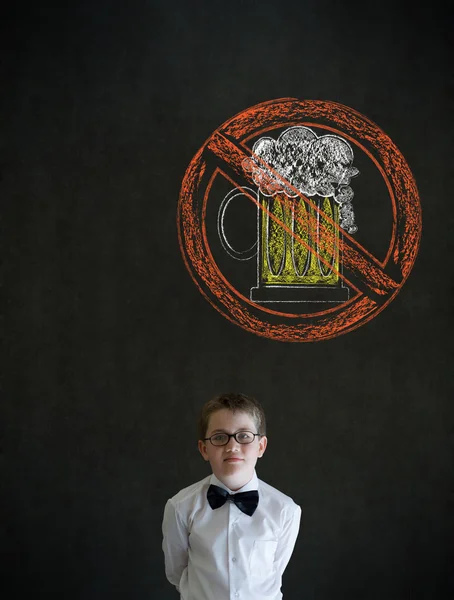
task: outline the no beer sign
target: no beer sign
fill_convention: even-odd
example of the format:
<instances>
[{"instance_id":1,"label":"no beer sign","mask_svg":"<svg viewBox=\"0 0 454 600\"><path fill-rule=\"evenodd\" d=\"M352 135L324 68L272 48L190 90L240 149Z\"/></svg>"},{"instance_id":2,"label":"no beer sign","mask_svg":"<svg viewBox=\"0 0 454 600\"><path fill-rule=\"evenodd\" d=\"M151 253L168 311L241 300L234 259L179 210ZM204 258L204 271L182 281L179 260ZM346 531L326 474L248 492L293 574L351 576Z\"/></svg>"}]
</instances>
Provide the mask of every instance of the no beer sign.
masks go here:
<instances>
[{"instance_id":1,"label":"no beer sign","mask_svg":"<svg viewBox=\"0 0 454 600\"><path fill-rule=\"evenodd\" d=\"M375 123L353 109L334 102L301 100L289 98L261 103L234 116L214 131L190 162L182 183L177 216L180 247L188 270L202 294L223 316L252 333L281 341L308 342L331 338L359 327L378 315L398 293L410 273L418 251L421 234L421 208L416 184L406 161L392 140Z\"/></svg>"}]
</instances>

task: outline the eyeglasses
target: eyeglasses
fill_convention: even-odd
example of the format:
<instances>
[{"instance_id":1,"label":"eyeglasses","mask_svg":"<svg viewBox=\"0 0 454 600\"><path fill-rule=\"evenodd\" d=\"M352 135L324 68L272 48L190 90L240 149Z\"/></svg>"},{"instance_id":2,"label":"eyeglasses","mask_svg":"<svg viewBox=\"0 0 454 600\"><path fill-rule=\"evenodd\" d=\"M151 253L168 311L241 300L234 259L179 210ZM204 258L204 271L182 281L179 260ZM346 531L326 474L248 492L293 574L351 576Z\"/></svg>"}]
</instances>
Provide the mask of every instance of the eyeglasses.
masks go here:
<instances>
[{"instance_id":1,"label":"eyeglasses","mask_svg":"<svg viewBox=\"0 0 454 600\"><path fill-rule=\"evenodd\" d=\"M261 437L262 434L255 434L249 431L240 431L233 434L221 433L217 433L208 438L204 438L204 441L210 440L211 444L215 446L222 446L227 445L232 437L240 444L249 444L253 442L256 436Z\"/></svg>"}]
</instances>

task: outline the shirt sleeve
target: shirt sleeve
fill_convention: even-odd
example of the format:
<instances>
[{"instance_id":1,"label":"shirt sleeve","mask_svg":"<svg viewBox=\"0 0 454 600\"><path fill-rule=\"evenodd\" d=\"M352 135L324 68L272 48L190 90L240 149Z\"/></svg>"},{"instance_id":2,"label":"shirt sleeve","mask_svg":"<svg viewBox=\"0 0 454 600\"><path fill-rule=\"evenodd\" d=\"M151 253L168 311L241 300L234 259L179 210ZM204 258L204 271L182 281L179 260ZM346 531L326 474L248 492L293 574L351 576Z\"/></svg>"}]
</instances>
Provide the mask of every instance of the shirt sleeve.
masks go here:
<instances>
[{"instance_id":1,"label":"shirt sleeve","mask_svg":"<svg viewBox=\"0 0 454 600\"><path fill-rule=\"evenodd\" d=\"M282 532L279 539L274 561L276 567L276 571L282 576L283 573L289 561L293 551L299 531L301 516L301 507L295 504L286 511L285 519Z\"/></svg>"},{"instance_id":2,"label":"shirt sleeve","mask_svg":"<svg viewBox=\"0 0 454 600\"><path fill-rule=\"evenodd\" d=\"M187 528L176 508L172 500L168 500L165 507L162 526L163 538L162 546L165 560L165 570L166 576L170 583L174 585L179 593L179 585L182 575L188 564L188 533Z\"/></svg>"}]
</instances>

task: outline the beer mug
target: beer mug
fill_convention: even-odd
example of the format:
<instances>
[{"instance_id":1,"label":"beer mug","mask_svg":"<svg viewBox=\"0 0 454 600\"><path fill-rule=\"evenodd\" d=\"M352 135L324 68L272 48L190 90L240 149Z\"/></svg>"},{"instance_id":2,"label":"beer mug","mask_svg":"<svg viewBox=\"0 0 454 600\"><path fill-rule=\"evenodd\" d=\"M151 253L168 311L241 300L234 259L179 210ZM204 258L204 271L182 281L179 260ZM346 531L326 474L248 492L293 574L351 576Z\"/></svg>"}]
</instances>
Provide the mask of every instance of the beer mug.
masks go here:
<instances>
[{"instance_id":1,"label":"beer mug","mask_svg":"<svg viewBox=\"0 0 454 600\"><path fill-rule=\"evenodd\" d=\"M291 198L284 193L279 193L273 196L265 196L261 192L248 187L239 187L230 191L221 203L218 212L218 234L224 250L235 260L249 260L256 257L257 263L257 282L250 290L250 300L259 304L288 302L337 303L344 302L349 299L349 288L345 286L340 274L342 267L339 238L342 234L339 225L339 206L332 197L319 198L311 202L317 206L317 210L308 202L301 197ZM244 195L248 201L254 200L257 205L257 239L251 247L244 251L234 249L225 235L224 220L230 201Z\"/></svg>"}]
</instances>

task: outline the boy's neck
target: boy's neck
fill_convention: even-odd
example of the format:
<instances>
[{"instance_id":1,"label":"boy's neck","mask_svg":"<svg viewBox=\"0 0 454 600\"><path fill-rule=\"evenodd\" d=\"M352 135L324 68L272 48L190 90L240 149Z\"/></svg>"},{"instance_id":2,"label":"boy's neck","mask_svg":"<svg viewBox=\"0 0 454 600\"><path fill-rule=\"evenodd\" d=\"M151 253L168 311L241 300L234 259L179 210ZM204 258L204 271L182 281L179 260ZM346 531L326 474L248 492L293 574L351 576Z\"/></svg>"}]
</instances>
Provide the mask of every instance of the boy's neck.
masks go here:
<instances>
[{"instance_id":1,"label":"boy's neck","mask_svg":"<svg viewBox=\"0 0 454 600\"><path fill-rule=\"evenodd\" d=\"M221 479L215 475L216 479L224 485L228 490L232 492L236 492L248 484L253 480L256 475L255 469L251 476L246 480L240 480L242 479L237 480L233 478L229 481L227 478Z\"/></svg>"}]
</instances>

